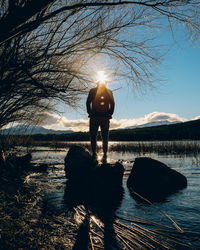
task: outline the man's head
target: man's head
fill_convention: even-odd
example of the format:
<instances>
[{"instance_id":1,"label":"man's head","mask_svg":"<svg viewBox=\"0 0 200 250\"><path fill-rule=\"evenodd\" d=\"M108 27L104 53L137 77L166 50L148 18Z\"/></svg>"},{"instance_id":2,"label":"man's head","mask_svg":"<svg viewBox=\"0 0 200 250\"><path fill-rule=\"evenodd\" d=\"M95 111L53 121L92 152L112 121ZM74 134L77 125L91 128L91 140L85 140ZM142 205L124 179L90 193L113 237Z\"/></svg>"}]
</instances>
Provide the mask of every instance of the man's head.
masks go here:
<instances>
[{"instance_id":1,"label":"man's head","mask_svg":"<svg viewBox=\"0 0 200 250\"><path fill-rule=\"evenodd\" d=\"M106 80L105 82L101 82L99 81L97 82L96 83L98 88L105 88L107 84Z\"/></svg>"},{"instance_id":2,"label":"man's head","mask_svg":"<svg viewBox=\"0 0 200 250\"><path fill-rule=\"evenodd\" d=\"M107 81L106 82L107 79L105 78L107 78L104 72L105 71L98 71L97 74L97 84L98 86L102 85L106 85Z\"/></svg>"}]
</instances>

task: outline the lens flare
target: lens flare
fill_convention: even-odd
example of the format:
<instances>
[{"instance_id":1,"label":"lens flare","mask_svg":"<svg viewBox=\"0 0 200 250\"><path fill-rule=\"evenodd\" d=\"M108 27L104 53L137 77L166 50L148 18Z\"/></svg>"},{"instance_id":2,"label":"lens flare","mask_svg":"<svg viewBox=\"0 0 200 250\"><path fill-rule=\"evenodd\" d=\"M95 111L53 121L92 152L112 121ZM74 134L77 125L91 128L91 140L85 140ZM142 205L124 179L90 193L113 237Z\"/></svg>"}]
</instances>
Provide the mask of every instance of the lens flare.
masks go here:
<instances>
[{"instance_id":1,"label":"lens flare","mask_svg":"<svg viewBox=\"0 0 200 250\"><path fill-rule=\"evenodd\" d=\"M97 158L99 161L103 158L102 157L101 155L98 155Z\"/></svg>"},{"instance_id":2,"label":"lens flare","mask_svg":"<svg viewBox=\"0 0 200 250\"><path fill-rule=\"evenodd\" d=\"M106 76L104 72L104 71L98 71L97 74L97 81L101 83L102 84L103 82L104 84L106 80Z\"/></svg>"}]
</instances>

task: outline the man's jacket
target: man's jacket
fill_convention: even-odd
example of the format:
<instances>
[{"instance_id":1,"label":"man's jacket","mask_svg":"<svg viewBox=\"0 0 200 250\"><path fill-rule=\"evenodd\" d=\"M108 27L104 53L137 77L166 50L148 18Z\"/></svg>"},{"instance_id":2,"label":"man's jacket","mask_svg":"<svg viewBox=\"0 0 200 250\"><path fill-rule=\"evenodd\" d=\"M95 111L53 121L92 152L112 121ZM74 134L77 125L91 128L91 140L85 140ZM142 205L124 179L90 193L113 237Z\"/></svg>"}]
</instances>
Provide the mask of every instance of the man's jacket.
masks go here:
<instances>
[{"instance_id":1,"label":"man's jacket","mask_svg":"<svg viewBox=\"0 0 200 250\"><path fill-rule=\"evenodd\" d=\"M98 116L107 117L111 118L112 115L114 111L115 102L114 101L113 95L111 90L107 88L103 85L102 87L101 85L96 88L92 88L89 93L86 103L87 111L89 115L89 117Z\"/></svg>"}]
</instances>

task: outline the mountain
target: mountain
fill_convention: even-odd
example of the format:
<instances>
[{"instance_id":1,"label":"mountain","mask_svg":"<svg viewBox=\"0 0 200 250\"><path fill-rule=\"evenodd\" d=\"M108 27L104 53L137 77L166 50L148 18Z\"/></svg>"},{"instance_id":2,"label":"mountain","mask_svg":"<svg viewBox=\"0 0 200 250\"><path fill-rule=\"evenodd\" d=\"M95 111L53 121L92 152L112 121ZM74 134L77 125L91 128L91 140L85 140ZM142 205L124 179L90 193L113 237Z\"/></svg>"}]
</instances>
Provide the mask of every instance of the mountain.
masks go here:
<instances>
[{"instance_id":1,"label":"mountain","mask_svg":"<svg viewBox=\"0 0 200 250\"><path fill-rule=\"evenodd\" d=\"M140 125L126 127L123 129L130 129L139 128L150 127L157 126L168 125L180 123L183 123L179 121L178 123L178 121L174 122L170 122L170 121L165 120L163 121L151 122L142 124Z\"/></svg>"},{"instance_id":2,"label":"mountain","mask_svg":"<svg viewBox=\"0 0 200 250\"><path fill-rule=\"evenodd\" d=\"M22 125L18 125L7 129L4 129L0 130L0 134L5 135L25 135L46 134L58 134L56 135L72 133L74 132L71 130L59 130L47 129L41 126L30 126Z\"/></svg>"}]
</instances>

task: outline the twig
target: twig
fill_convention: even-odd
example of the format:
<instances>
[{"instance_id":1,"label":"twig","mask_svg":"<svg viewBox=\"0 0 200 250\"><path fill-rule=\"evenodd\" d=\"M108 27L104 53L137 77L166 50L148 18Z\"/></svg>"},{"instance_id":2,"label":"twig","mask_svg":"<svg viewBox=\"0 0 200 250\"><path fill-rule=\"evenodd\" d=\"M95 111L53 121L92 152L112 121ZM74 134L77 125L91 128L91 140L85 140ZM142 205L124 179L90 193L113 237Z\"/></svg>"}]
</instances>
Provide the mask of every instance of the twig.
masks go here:
<instances>
[{"instance_id":1,"label":"twig","mask_svg":"<svg viewBox=\"0 0 200 250\"><path fill-rule=\"evenodd\" d=\"M130 187L131 192L147 202L148 203L157 209L170 220L175 227L179 232L184 233L184 232L177 224L166 212L162 210L158 207L155 205L150 201L142 196L136 192Z\"/></svg>"}]
</instances>

